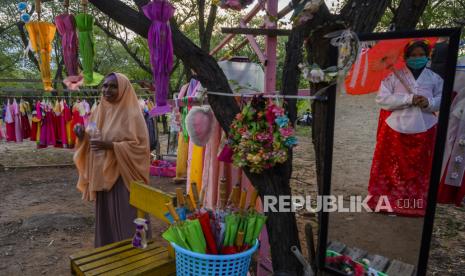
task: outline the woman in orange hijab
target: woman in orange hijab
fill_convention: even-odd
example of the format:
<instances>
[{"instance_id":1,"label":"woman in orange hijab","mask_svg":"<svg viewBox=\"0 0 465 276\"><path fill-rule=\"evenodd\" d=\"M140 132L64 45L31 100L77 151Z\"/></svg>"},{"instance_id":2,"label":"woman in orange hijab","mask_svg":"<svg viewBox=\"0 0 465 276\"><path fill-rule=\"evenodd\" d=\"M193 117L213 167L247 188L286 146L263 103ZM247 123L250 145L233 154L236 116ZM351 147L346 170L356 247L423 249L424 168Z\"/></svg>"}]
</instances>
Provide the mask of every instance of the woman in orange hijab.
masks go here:
<instances>
[{"instance_id":1,"label":"woman in orange hijab","mask_svg":"<svg viewBox=\"0 0 465 276\"><path fill-rule=\"evenodd\" d=\"M134 234L135 228L133 221L136 217L136 209L129 204L129 184L133 181L142 181L148 184L149 174L150 156L148 131L134 90L127 77L118 73L112 73L105 78L102 90L102 98L96 110L91 115L89 125L95 124L100 132L99 137L90 137L89 127L85 132L81 126L77 126L74 130L78 139L74 160L79 173L77 188L81 191L83 200L96 201L96 220L95 247L101 246L129 238Z\"/></svg>"}]
</instances>

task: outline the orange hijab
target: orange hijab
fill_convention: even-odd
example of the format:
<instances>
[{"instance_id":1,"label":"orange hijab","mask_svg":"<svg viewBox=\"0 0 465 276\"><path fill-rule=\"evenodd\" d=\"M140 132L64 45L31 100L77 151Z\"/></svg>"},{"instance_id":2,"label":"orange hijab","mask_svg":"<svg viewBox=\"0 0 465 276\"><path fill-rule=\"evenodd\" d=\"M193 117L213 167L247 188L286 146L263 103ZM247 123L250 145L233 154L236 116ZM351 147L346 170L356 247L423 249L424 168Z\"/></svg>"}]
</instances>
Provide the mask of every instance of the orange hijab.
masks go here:
<instances>
[{"instance_id":1,"label":"orange hijab","mask_svg":"<svg viewBox=\"0 0 465 276\"><path fill-rule=\"evenodd\" d=\"M150 161L149 138L147 127L141 111L135 91L127 77L118 73L113 73L116 75L118 84L118 97L116 103L109 103L102 97L99 105L90 117L90 122L96 122L97 126L101 132L103 141L109 141L113 142L114 150L106 150L103 156L97 156L90 149L89 136L86 134L84 139L78 144L73 158L79 173L79 178L77 187L82 193L83 200L94 200L97 191L110 191L120 175L121 175L127 188L129 189L129 183L136 180L148 183Z\"/></svg>"}]
</instances>

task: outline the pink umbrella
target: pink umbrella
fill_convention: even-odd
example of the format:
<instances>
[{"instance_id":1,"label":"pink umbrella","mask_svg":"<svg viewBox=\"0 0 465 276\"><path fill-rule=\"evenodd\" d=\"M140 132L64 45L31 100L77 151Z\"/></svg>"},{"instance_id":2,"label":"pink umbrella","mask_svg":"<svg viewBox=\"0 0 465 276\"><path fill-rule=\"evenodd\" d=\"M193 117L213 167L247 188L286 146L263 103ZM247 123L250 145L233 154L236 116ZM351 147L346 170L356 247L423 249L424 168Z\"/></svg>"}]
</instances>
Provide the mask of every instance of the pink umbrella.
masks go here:
<instances>
[{"instance_id":1,"label":"pink umbrella","mask_svg":"<svg viewBox=\"0 0 465 276\"><path fill-rule=\"evenodd\" d=\"M172 108L167 104L167 100L169 89L169 76L173 66L173 48L171 36L171 30L169 24L169 20L174 14L175 9L167 0L154 0L143 7L143 11L146 17L152 21L148 35L148 44L150 51L150 56L156 93L156 106L150 113L151 116L161 115L170 112Z\"/></svg>"}]
</instances>

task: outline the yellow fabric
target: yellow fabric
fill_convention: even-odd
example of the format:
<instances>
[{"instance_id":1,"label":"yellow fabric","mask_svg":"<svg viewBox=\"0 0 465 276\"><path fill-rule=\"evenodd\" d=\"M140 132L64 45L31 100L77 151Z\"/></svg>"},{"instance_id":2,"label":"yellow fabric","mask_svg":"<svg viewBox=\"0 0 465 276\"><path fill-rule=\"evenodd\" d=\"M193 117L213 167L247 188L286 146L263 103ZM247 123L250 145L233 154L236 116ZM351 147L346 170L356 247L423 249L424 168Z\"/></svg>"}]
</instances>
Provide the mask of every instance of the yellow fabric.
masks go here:
<instances>
[{"instance_id":1,"label":"yellow fabric","mask_svg":"<svg viewBox=\"0 0 465 276\"><path fill-rule=\"evenodd\" d=\"M21 115L22 113L23 115L26 111L26 109L23 101L21 101L19 107Z\"/></svg>"},{"instance_id":2,"label":"yellow fabric","mask_svg":"<svg viewBox=\"0 0 465 276\"><path fill-rule=\"evenodd\" d=\"M70 121L66 123L66 128L67 140L67 144L71 146L72 145L74 145L74 142L72 138L71 131L71 127L72 121Z\"/></svg>"},{"instance_id":3,"label":"yellow fabric","mask_svg":"<svg viewBox=\"0 0 465 276\"><path fill-rule=\"evenodd\" d=\"M187 176L187 169L188 149L188 145L189 147L188 141L185 140L181 132L178 135L177 162L176 163L176 178L186 178Z\"/></svg>"},{"instance_id":4,"label":"yellow fabric","mask_svg":"<svg viewBox=\"0 0 465 276\"><path fill-rule=\"evenodd\" d=\"M78 142L74 156L74 161L79 173L79 177L77 188L82 192L84 200L94 200L97 191L110 191L117 179L121 175L128 190L130 182L135 181L142 181L148 184L149 178L150 154L148 132L142 112L140 112L138 101L135 91L127 77L119 73L115 73L118 81L118 94L117 102L113 103L108 102L102 97L99 105L96 110L90 117L90 122L96 122L98 128L101 132L103 141L109 141L113 142L114 149L105 151L103 156L99 156L90 150L90 142L87 134L83 140ZM99 168L102 168L103 173L99 172Z\"/></svg>"},{"instance_id":5,"label":"yellow fabric","mask_svg":"<svg viewBox=\"0 0 465 276\"><path fill-rule=\"evenodd\" d=\"M190 166L190 183L196 183L197 185L198 192L200 192L202 186L203 166L203 152L204 148L196 145L193 145L192 152L192 158ZM191 195L192 199L193 199L192 191L188 191Z\"/></svg>"},{"instance_id":6,"label":"yellow fabric","mask_svg":"<svg viewBox=\"0 0 465 276\"><path fill-rule=\"evenodd\" d=\"M58 99L55 103L54 108L53 106L53 110L55 114L59 114L61 113L61 109L60 104L58 101Z\"/></svg>"},{"instance_id":7,"label":"yellow fabric","mask_svg":"<svg viewBox=\"0 0 465 276\"><path fill-rule=\"evenodd\" d=\"M43 22L33 21L26 24L26 28L29 34L31 46L34 52L39 53L40 57L39 61L39 65L43 82L44 88L47 92L53 90L51 78L50 65L51 58L52 42L55 36L56 28L54 24L47 22Z\"/></svg>"},{"instance_id":8,"label":"yellow fabric","mask_svg":"<svg viewBox=\"0 0 465 276\"><path fill-rule=\"evenodd\" d=\"M40 120L37 124L37 128L36 141L37 144L40 144L40 139L41 127L42 123Z\"/></svg>"}]
</instances>

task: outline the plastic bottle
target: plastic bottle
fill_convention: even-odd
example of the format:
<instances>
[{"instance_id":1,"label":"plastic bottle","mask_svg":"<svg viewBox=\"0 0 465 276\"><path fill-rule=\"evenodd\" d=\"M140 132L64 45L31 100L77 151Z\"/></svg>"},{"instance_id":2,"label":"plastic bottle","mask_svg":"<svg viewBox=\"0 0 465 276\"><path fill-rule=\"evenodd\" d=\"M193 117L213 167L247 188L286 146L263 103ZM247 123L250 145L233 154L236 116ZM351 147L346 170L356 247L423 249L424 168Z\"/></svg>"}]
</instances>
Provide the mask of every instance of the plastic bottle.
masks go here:
<instances>
[{"instance_id":1,"label":"plastic bottle","mask_svg":"<svg viewBox=\"0 0 465 276\"><path fill-rule=\"evenodd\" d=\"M97 126L95 122L90 122L88 126L86 131L89 135L90 137L90 141L96 140L99 141L102 139L101 133ZM97 156L100 156L104 154L104 151L102 150L98 150L93 153Z\"/></svg>"},{"instance_id":2,"label":"plastic bottle","mask_svg":"<svg viewBox=\"0 0 465 276\"><path fill-rule=\"evenodd\" d=\"M136 232L133 238L133 239L132 243L134 247L144 249L147 247L147 237L148 225L148 221L145 219L139 218L137 218L133 221L136 225Z\"/></svg>"}]
</instances>

